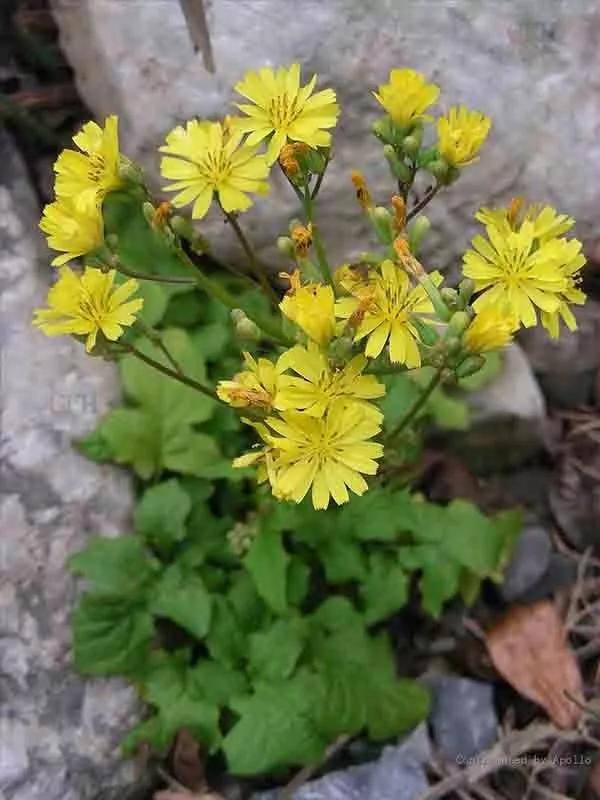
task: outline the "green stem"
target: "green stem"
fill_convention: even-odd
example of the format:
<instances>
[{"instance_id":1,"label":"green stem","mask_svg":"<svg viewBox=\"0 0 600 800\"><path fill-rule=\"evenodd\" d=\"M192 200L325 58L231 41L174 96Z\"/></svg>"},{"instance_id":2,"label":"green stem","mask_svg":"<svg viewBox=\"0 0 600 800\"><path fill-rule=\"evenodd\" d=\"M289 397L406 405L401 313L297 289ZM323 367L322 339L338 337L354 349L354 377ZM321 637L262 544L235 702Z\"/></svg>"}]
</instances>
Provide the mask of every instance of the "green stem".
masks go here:
<instances>
[{"instance_id":1,"label":"green stem","mask_svg":"<svg viewBox=\"0 0 600 800\"><path fill-rule=\"evenodd\" d=\"M268 279L264 269L259 263L252 247L249 241L245 235L235 215L222 209L225 216L235 233L249 262L252 271L254 275L259 282L263 291L275 308L278 308L279 300L275 292Z\"/></svg>"},{"instance_id":2,"label":"green stem","mask_svg":"<svg viewBox=\"0 0 600 800\"><path fill-rule=\"evenodd\" d=\"M284 346L290 346L294 343L283 334L279 324L266 315L249 306L241 297L235 297L219 283L208 277L189 257L183 250L179 250L178 255L180 259L186 266L195 270L195 280L198 286L209 295L220 302L231 310L241 308L250 319L271 339Z\"/></svg>"},{"instance_id":3,"label":"green stem","mask_svg":"<svg viewBox=\"0 0 600 800\"><path fill-rule=\"evenodd\" d=\"M196 283L195 279L181 276L164 276L152 275L131 270L119 263L114 267L122 274L135 279L159 283L193 285Z\"/></svg>"},{"instance_id":4,"label":"green stem","mask_svg":"<svg viewBox=\"0 0 600 800\"><path fill-rule=\"evenodd\" d=\"M441 382L444 368L444 364L438 368L421 394L414 402L394 429L387 437L387 444L388 446L397 439L406 428L415 418L421 410L433 392Z\"/></svg>"},{"instance_id":5,"label":"green stem","mask_svg":"<svg viewBox=\"0 0 600 800\"><path fill-rule=\"evenodd\" d=\"M328 152L325 161L322 172L319 175L316 182L311 194L311 199L314 201L317 196L319 192L328 166L331 158L330 152Z\"/></svg>"},{"instance_id":6,"label":"green stem","mask_svg":"<svg viewBox=\"0 0 600 800\"><path fill-rule=\"evenodd\" d=\"M164 365L137 349L135 346L128 343L122 343L122 347L129 353L143 362L165 375L209 397L213 400L220 401L213 390L189 377Z\"/></svg>"},{"instance_id":7,"label":"green stem","mask_svg":"<svg viewBox=\"0 0 600 800\"><path fill-rule=\"evenodd\" d=\"M324 278L330 285L333 285L333 281L330 267L326 255L325 249L318 228L314 222L314 210L313 199L307 184L303 197L303 206L307 221L312 225L312 236L319 267Z\"/></svg>"},{"instance_id":8,"label":"green stem","mask_svg":"<svg viewBox=\"0 0 600 800\"><path fill-rule=\"evenodd\" d=\"M145 336L152 342L156 344L174 369L181 376L185 376L182 368L166 346L160 333L146 324L141 318L137 318L137 324L142 330Z\"/></svg>"}]
</instances>

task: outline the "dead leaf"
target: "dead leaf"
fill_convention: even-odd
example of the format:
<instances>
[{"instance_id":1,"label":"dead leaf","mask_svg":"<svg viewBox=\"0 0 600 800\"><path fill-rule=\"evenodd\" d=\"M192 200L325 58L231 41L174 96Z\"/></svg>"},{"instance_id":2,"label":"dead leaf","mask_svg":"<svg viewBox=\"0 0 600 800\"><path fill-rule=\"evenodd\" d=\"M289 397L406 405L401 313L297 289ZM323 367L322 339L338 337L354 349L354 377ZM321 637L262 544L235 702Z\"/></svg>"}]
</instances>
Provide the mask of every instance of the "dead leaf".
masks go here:
<instances>
[{"instance_id":1,"label":"dead leaf","mask_svg":"<svg viewBox=\"0 0 600 800\"><path fill-rule=\"evenodd\" d=\"M177 781L192 792L200 792L206 789L204 755L197 740L187 728L181 728L177 734L172 752L172 774Z\"/></svg>"},{"instance_id":2,"label":"dead leaf","mask_svg":"<svg viewBox=\"0 0 600 800\"><path fill-rule=\"evenodd\" d=\"M567 729L575 726L583 711L565 696L565 691L583 703L582 679L577 661L567 642L564 626L553 604L547 601L542 601L530 606L513 606L506 615L486 636L487 647L493 663L500 674L522 695L543 707L552 721L560 728Z\"/></svg>"}]
</instances>

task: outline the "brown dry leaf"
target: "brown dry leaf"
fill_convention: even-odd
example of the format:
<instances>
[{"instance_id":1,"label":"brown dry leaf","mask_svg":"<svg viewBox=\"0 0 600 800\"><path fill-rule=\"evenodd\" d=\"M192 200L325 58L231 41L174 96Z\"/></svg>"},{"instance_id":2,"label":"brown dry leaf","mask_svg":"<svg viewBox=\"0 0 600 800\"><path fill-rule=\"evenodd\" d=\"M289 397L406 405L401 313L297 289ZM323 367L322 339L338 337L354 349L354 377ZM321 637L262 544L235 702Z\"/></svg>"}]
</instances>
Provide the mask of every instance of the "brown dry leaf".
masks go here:
<instances>
[{"instance_id":1,"label":"brown dry leaf","mask_svg":"<svg viewBox=\"0 0 600 800\"><path fill-rule=\"evenodd\" d=\"M200 792L206 789L204 755L197 740L187 728L181 728L177 734L172 753L172 774L177 781L192 792Z\"/></svg>"},{"instance_id":2,"label":"brown dry leaf","mask_svg":"<svg viewBox=\"0 0 600 800\"><path fill-rule=\"evenodd\" d=\"M543 707L553 722L560 728L567 729L575 726L582 713L581 709L565 696L565 691L583 703L582 679L577 661L567 642L564 626L553 604L547 600L528 606L513 606L506 615L486 636L487 647L493 663L500 674L522 695Z\"/></svg>"}]
</instances>

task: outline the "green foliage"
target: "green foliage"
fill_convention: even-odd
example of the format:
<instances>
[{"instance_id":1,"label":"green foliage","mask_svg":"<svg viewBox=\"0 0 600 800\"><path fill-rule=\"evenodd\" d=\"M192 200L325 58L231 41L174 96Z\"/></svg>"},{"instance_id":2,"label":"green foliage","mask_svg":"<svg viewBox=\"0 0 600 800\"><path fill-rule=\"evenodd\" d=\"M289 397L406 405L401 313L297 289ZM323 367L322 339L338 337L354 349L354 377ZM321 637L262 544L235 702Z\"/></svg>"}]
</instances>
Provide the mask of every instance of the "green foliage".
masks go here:
<instances>
[{"instance_id":1,"label":"green foliage","mask_svg":"<svg viewBox=\"0 0 600 800\"><path fill-rule=\"evenodd\" d=\"M144 743L164 755L182 726L191 731L211 753L223 753L233 774L256 775L314 762L338 736L364 734L374 741L383 741L410 729L428 714L428 693L418 682L397 676L390 636L383 624L417 595L428 612L437 617L446 602L458 596L471 603L483 579L497 580L509 556L520 523L514 512L487 518L468 502L456 501L444 509L406 491L374 486L367 494L342 507L316 512L307 500L299 505L276 503L230 467L230 459L248 446L236 414L129 356L120 362L125 398L78 447L90 458L126 465L136 473L140 492L131 536L91 539L85 551L71 558L71 568L86 581L86 589L73 616L74 651L77 668L90 675L124 675L138 686L150 712L123 743L128 754ZM233 373L239 364L239 347L232 339L228 313L215 303L178 289L147 290L146 323L159 327L169 351L193 379L212 383ZM114 195L108 209L109 234L117 232L129 268L142 269L141 256L124 231L133 225L146 244L156 236L141 213L131 219L130 201ZM393 427L418 395L418 383L429 376L423 374L391 378L384 406L387 421ZM463 427L468 420L464 402L440 390L433 393L420 418L447 427ZM228 532L242 520L251 532L247 551L239 556L229 545ZM158 270L176 272L172 253L155 241ZM139 339L136 346L166 366L170 366L158 345ZM246 302L265 310L260 296L245 293ZM419 450L418 436L404 447L412 458Z\"/></svg>"}]
</instances>

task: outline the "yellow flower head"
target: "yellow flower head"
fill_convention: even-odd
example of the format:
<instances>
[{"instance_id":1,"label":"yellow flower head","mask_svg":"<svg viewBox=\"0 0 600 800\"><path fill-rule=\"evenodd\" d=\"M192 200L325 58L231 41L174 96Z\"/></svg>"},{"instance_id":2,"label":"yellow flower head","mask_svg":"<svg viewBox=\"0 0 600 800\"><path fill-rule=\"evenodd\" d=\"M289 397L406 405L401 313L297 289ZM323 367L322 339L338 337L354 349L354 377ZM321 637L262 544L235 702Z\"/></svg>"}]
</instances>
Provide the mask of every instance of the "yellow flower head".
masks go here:
<instances>
[{"instance_id":1,"label":"yellow flower head","mask_svg":"<svg viewBox=\"0 0 600 800\"><path fill-rule=\"evenodd\" d=\"M542 243L536 238L534 224L527 219L518 230L499 230L494 223L486 225L487 239L479 235L472 240L473 249L464 254L464 275L474 280L476 291L482 292L473 305L476 311L498 304L508 304L518 321L526 327L534 326L537 322L536 307L550 314L558 311L561 301L585 260L580 251L581 245L577 240L551 239Z\"/></svg>"},{"instance_id":2,"label":"yellow flower head","mask_svg":"<svg viewBox=\"0 0 600 800\"><path fill-rule=\"evenodd\" d=\"M300 87L300 66L296 63L287 68L281 67L276 70L266 67L254 72L249 72L235 86L236 91L249 100L250 104L238 104L238 108L248 116L235 122L238 131L249 133L247 141L248 145L256 145L271 135L266 156L268 164L274 163L288 139L305 143L314 148L330 146L331 135L326 129L334 127L339 113L335 92L331 88L313 94L317 76L304 86Z\"/></svg>"},{"instance_id":3,"label":"yellow flower head","mask_svg":"<svg viewBox=\"0 0 600 800\"><path fill-rule=\"evenodd\" d=\"M585 294L578 286L580 281L579 272L586 262L585 258L581 252L582 244L576 239L560 239L555 242L562 248L561 271L566 280L566 288L560 293L558 309L554 312L542 311L540 317L543 325L553 339L558 338L560 331L560 320L562 319L569 330L573 331L577 329L576 319L568 304L583 305L587 298Z\"/></svg>"},{"instance_id":4,"label":"yellow flower head","mask_svg":"<svg viewBox=\"0 0 600 800\"><path fill-rule=\"evenodd\" d=\"M454 167L463 167L475 161L478 153L491 128L491 119L480 112L461 107L452 107L446 115L438 120L437 126L438 138L438 151L447 163Z\"/></svg>"},{"instance_id":5,"label":"yellow flower head","mask_svg":"<svg viewBox=\"0 0 600 800\"><path fill-rule=\"evenodd\" d=\"M96 205L82 209L77 206L72 198L63 198L45 206L39 228L46 234L49 248L63 252L52 261L52 265L60 266L73 259L91 252L103 244L103 221L100 209Z\"/></svg>"},{"instance_id":6,"label":"yellow flower head","mask_svg":"<svg viewBox=\"0 0 600 800\"><path fill-rule=\"evenodd\" d=\"M363 476L377 473L377 461L383 454L383 445L369 440L381 431L379 420L358 405L341 403L332 406L325 416L317 418L298 411L283 412L280 417L268 417L262 430L255 426L266 443L272 455L271 482L275 496L299 503L312 487L312 501L315 509L326 509L332 496L337 505L349 500L348 489L360 496L369 488Z\"/></svg>"},{"instance_id":7,"label":"yellow flower head","mask_svg":"<svg viewBox=\"0 0 600 800\"><path fill-rule=\"evenodd\" d=\"M518 326L517 320L508 307L489 306L481 310L475 317L467 329L464 336L464 343L471 352L478 354L503 348L511 342L515 331Z\"/></svg>"},{"instance_id":8,"label":"yellow flower head","mask_svg":"<svg viewBox=\"0 0 600 800\"><path fill-rule=\"evenodd\" d=\"M112 287L117 273L113 270L105 273L98 269L86 268L82 275L75 273L68 267L62 267L59 272L59 279L49 291L47 300L49 308L34 310L34 324L49 336L69 334L87 336L86 349L89 353L93 349L99 332L111 341L115 341L121 336L124 328L133 324L136 314L143 305L143 299L127 300L138 288L138 282L132 278L116 288Z\"/></svg>"},{"instance_id":9,"label":"yellow flower head","mask_svg":"<svg viewBox=\"0 0 600 800\"><path fill-rule=\"evenodd\" d=\"M507 207L492 209L484 207L475 215L476 219L486 225L493 225L501 232L506 233L510 231L518 230L524 221L532 222L535 238L544 243L569 231L575 223L574 219L564 214L560 214L550 206L533 205L525 206L522 197L512 199Z\"/></svg>"},{"instance_id":10,"label":"yellow flower head","mask_svg":"<svg viewBox=\"0 0 600 800\"><path fill-rule=\"evenodd\" d=\"M387 112L394 122L400 125L405 126L417 120L426 119L423 112L437 101L441 90L437 85L427 83L425 77L420 73L411 69L395 69L390 72L389 83L381 85L377 92L373 92L374 96Z\"/></svg>"},{"instance_id":11,"label":"yellow flower head","mask_svg":"<svg viewBox=\"0 0 600 800\"><path fill-rule=\"evenodd\" d=\"M362 375L368 361L361 355L357 355L341 369L333 369L326 356L315 343L309 342L307 347L296 346L285 352L280 358L278 364L283 371L289 369L297 374L293 376L285 375L281 377L275 405L279 411L302 410L311 416L322 417L333 403L342 400L359 403L366 411L381 419L381 412L373 405L365 401L381 397L385 394L385 386L373 375Z\"/></svg>"},{"instance_id":12,"label":"yellow flower head","mask_svg":"<svg viewBox=\"0 0 600 800\"><path fill-rule=\"evenodd\" d=\"M245 211L253 204L248 193L265 194L268 190L268 184L264 179L268 176L269 168L263 155L257 155L257 148L246 145L240 146L242 133L235 129L234 123L224 126L217 122L192 120L187 122L186 127L178 126L167 135L166 143L159 151L168 154L161 159L161 173L163 177L174 182L164 187L167 191L177 191L172 203L178 208L193 202L192 217L199 220L205 216L216 192L220 204L226 212Z\"/></svg>"},{"instance_id":13,"label":"yellow flower head","mask_svg":"<svg viewBox=\"0 0 600 800\"><path fill-rule=\"evenodd\" d=\"M73 140L80 150L64 149L54 165L56 176L55 191L58 198L71 199L77 208L84 212L91 213L96 206L100 204L106 193L119 187L122 182L119 170L121 159L118 135L118 118L114 116L106 117L104 129L94 122L87 122Z\"/></svg>"},{"instance_id":14,"label":"yellow flower head","mask_svg":"<svg viewBox=\"0 0 600 800\"><path fill-rule=\"evenodd\" d=\"M331 286L314 283L300 285L299 273L295 272L290 278L290 289L279 305L281 312L298 326L314 341L321 345L328 344L335 332L335 318L334 313L335 297Z\"/></svg>"},{"instance_id":15,"label":"yellow flower head","mask_svg":"<svg viewBox=\"0 0 600 800\"><path fill-rule=\"evenodd\" d=\"M372 358L379 356L385 346L389 341L389 354L391 362L404 364L411 369L421 366L421 358L418 346L419 336L417 329L411 321L411 315L416 315L433 312L433 307L425 291L421 286L413 287L407 274L390 260L386 260L381 265L380 270L371 283L364 289L357 287L352 291L353 297L340 299L336 304L336 317L356 322L355 342L367 337L365 356ZM442 280L438 273L432 273L431 278L437 286Z\"/></svg>"},{"instance_id":16,"label":"yellow flower head","mask_svg":"<svg viewBox=\"0 0 600 800\"><path fill-rule=\"evenodd\" d=\"M219 382L216 388L217 397L236 408L251 407L261 408L268 411L272 409L276 394L280 374L282 370L279 366L264 358L254 359L249 352L244 352L244 359L246 369L234 376L232 380L224 380Z\"/></svg>"}]
</instances>

